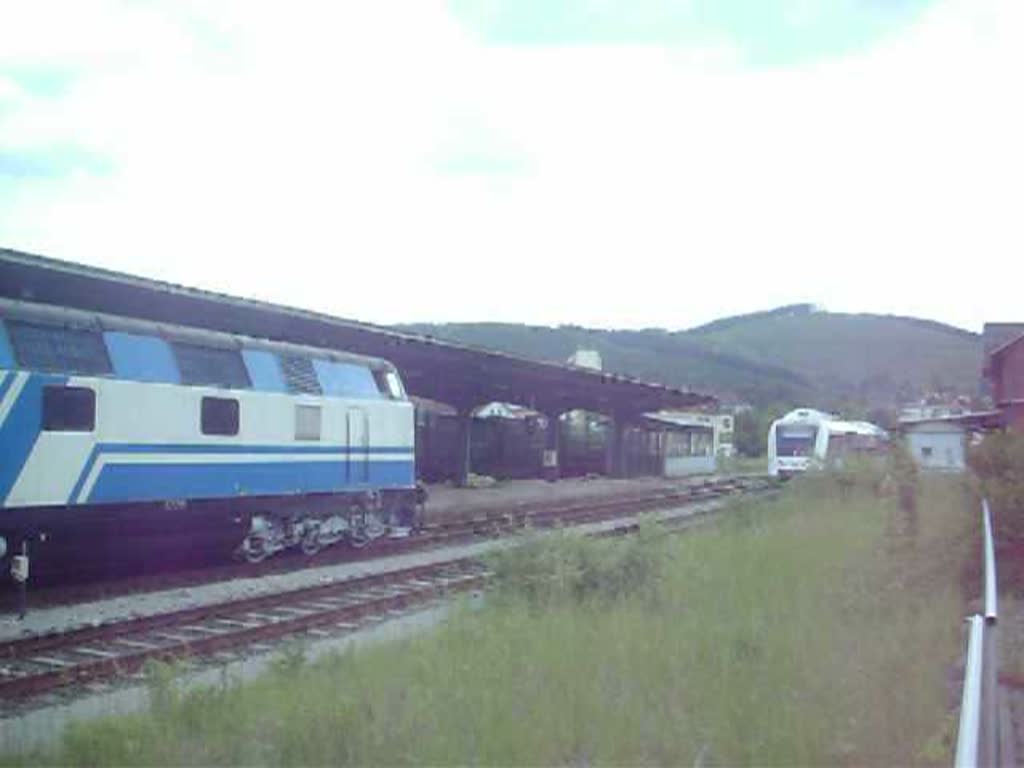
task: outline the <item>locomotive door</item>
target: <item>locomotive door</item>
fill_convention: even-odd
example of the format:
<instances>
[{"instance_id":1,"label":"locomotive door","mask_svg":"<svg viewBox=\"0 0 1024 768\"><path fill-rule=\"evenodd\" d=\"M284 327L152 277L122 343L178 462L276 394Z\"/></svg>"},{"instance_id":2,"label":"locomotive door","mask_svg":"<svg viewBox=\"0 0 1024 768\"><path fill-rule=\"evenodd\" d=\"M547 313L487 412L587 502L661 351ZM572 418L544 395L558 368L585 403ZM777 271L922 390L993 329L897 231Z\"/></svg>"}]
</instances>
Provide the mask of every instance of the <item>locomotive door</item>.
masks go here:
<instances>
[{"instance_id":1,"label":"locomotive door","mask_svg":"<svg viewBox=\"0 0 1024 768\"><path fill-rule=\"evenodd\" d=\"M350 408L347 413L348 460L347 467L347 473L349 484L369 483L369 424L366 412L359 408Z\"/></svg>"}]
</instances>

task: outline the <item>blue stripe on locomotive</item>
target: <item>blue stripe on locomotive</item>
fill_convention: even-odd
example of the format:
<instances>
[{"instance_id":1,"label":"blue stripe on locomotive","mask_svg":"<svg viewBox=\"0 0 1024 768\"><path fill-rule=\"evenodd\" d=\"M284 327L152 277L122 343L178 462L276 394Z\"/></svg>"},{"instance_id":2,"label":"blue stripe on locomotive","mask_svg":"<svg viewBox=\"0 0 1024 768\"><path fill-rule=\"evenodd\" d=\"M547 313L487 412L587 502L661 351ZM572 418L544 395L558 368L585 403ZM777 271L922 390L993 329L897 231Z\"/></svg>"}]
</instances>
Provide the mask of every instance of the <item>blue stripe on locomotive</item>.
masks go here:
<instances>
[{"instance_id":1,"label":"blue stripe on locomotive","mask_svg":"<svg viewBox=\"0 0 1024 768\"><path fill-rule=\"evenodd\" d=\"M111 464L104 466L89 496L89 502L143 501L182 498L206 498L297 494L304 493L326 493L367 488L408 487L414 483L414 462L410 460L368 461L369 478L361 482L348 482L347 477L347 464L340 456L338 461L300 462L205 463L191 462L168 464Z\"/></svg>"},{"instance_id":2,"label":"blue stripe on locomotive","mask_svg":"<svg viewBox=\"0 0 1024 768\"><path fill-rule=\"evenodd\" d=\"M0 368L15 368L13 352L4 324L0 321Z\"/></svg>"},{"instance_id":3,"label":"blue stripe on locomotive","mask_svg":"<svg viewBox=\"0 0 1024 768\"><path fill-rule=\"evenodd\" d=\"M42 391L45 384L64 384L66 376L30 374L7 415L0 427L0 504L6 498L21 472L37 440L41 430ZM14 384L18 374L8 372L4 378L0 400Z\"/></svg>"},{"instance_id":4,"label":"blue stripe on locomotive","mask_svg":"<svg viewBox=\"0 0 1024 768\"><path fill-rule=\"evenodd\" d=\"M411 447L377 447L350 449L343 446L266 446L175 444L98 444L93 448L69 496L68 503L75 503L96 463L102 457L130 454L180 454L184 458L179 462L117 464L116 459L103 467L86 501L100 502L157 500L171 498L227 497L241 495L265 495L333 492L371 487L409 488L416 482ZM212 455L248 455L259 454L329 456L335 461L248 462L243 458L238 462L204 463L186 458L189 454ZM390 460L367 460L368 479L363 471L360 454L372 455L399 454L409 458ZM355 454L354 467L350 468L350 454ZM364 475L357 480L350 479L355 474Z\"/></svg>"},{"instance_id":5,"label":"blue stripe on locomotive","mask_svg":"<svg viewBox=\"0 0 1024 768\"><path fill-rule=\"evenodd\" d=\"M0 371L0 404L3 400L15 377L13 373L9 373L5 371Z\"/></svg>"}]
</instances>

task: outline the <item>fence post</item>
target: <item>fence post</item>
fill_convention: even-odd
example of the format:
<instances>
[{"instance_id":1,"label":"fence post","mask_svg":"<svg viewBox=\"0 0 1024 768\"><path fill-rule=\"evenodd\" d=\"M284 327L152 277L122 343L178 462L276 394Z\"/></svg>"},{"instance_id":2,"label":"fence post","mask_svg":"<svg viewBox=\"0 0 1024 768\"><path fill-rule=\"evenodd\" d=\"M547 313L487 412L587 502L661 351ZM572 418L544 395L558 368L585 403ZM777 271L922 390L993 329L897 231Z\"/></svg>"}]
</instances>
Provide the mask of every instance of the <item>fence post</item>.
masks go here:
<instances>
[{"instance_id":1,"label":"fence post","mask_svg":"<svg viewBox=\"0 0 1024 768\"><path fill-rule=\"evenodd\" d=\"M983 500L982 505L984 533L985 588L985 618L988 623L995 624L998 618L996 568L990 510L987 500Z\"/></svg>"},{"instance_id":2,"label":"fence post","mask_svg":"<svg viewBox=\"0 0 1024 768\"><path fill-rule=\"evenodd\" d=\"M1000 752L1000 702L998 682L999 655L998 632L998 600L997 577L990 509L987 499L982 499L982 508L984 539L985 585L985 620L983 665L984 669L982 715L982 740L979 760L981 765L997 766L1002 764Z\"/></svg>"},{"instance_id":3,"label":"fence post","mask_svg":"<svg viewBox=\"0 0 1024 768\"><path fill-rule=\"evenodd\" d=\"M999 660L997 587L996 568L990 509L987 500L982 500L984 579L984 615L970 616L970 629L955 765L959 768L970 766L999 766L1011 756L1002 754L1001 725L1003 710L998 681Z\"/></svg>"},{"instance_id":4,"label":"fence post","mask_svg":"<svg viewBox=\"0 0 1024 768\"><path fill-rule=\"evenodd\" d=\"M982 636L984 629L984 622L980 614L969 617L970 627L958 732L957 750L954 764L955 768L973 768L979 764L979 737L981 694Z\"/></svg>"}]
</instances>

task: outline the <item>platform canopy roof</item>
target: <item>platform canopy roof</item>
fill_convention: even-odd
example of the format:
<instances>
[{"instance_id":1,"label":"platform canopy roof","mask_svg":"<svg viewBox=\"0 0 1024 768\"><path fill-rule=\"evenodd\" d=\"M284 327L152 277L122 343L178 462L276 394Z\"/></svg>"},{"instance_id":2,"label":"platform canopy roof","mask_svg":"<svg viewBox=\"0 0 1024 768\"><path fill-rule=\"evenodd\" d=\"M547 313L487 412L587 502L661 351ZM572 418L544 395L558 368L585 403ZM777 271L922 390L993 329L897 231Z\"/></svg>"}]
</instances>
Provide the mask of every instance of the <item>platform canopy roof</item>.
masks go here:
<instances>
[{"instance_id":1,"label":"platform canopy roof","mask_svg":"<svg viewBox=\"0 0 1024 768\"><path fill-rule=\"evenodd\" d=\"M712 396L560 363L536 361L501 352L454 343L305 310L226 295L0 248L0 296L9 298L210 329L256 337L337 349L384 358L397 365L411 394L449 404L464 411L491 401L516 402L551 414L579 408L634 420L649 411L711 407L718 401Z\"/></svg>"}]
</instances>

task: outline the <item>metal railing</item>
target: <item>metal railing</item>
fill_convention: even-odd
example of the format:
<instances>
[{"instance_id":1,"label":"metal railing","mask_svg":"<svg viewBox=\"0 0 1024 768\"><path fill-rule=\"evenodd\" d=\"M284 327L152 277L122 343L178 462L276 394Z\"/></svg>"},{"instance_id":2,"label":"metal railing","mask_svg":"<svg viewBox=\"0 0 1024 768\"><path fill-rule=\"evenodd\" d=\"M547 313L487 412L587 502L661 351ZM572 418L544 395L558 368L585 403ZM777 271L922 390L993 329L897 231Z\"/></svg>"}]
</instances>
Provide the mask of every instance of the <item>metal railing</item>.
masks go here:
<instances>
[{"instance_id":1,"label":"metal railing","mask_svg":"<svg viewBox=\"0 0 1024 768\"><path fill-rule=\"evenodd\" d=\"M1000 722L1002 710L998 685L998 615L996 569L990 510L987 500L982 501L984 571L985 575L984 596L984 615L976 614L968 618L970 626L955 761L956 768L972 768L976 766L1000 766L1012 762L1011 750L1002 748Z\"/></svg>"}]
</instances>

